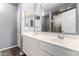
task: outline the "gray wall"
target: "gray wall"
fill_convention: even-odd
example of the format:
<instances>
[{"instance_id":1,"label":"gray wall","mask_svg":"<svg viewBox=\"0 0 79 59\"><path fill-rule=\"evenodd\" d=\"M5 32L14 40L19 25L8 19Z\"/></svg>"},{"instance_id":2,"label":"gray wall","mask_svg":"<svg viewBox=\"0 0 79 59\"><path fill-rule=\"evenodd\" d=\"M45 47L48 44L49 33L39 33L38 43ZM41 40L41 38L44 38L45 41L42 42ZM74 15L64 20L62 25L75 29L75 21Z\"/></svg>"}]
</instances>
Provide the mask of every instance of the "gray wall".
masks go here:
<instances>
[{"instance_id":1,"label":"gray wall","mask_svg":"<svg viewBox=\"0 0 79 59\"><path fill-rule=\"evenodd\" d=\"M9 47L13 46L17 44L17 26L16 28L17 24L16 13L16 6L14 6L10 4L4 3L6 4L0 4L0 49Z\"/></svg>"},{"instance_id":2,"label":"gray wall","mask_svg":"<svg viewBox=\"0 0 79 59\"><path fill-rule=\"evenodd\" d=\"M76 26L77 34L79 34L79 3L77 3L76 6L77 10L77 14L75 15L77 15L77 19L76 22L77 22Z\"/></svg>"},{"instance_id":3,"label":"gray wall","mask_svg":"<svg viewBox=\"0 0 79 59\"><path fill-rule=\"evenodd\" d=\"M48 32L49 30L49 17L43 16L42 17L42 31L44 32Z\"/></svg>"}]
</instances>

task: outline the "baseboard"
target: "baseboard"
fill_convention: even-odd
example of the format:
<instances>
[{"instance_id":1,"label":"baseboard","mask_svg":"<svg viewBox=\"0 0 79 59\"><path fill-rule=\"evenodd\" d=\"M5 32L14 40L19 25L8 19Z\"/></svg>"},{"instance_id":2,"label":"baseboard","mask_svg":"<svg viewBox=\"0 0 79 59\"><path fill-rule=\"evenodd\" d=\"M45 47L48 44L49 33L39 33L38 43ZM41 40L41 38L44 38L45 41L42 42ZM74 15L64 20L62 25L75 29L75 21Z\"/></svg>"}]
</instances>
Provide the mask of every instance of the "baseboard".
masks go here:
<instances>
[{"instance_id":1,"label":"baseboard","mask_svg":"<svg viewBox=\"0 0 79 59\"><path fill-rule=\"evenodd\" d=\"M14 46L13 46L1 49L0 50L1 51L9 49L10 49L18 46L16 45Z\"/></svg>"}]
</instances>

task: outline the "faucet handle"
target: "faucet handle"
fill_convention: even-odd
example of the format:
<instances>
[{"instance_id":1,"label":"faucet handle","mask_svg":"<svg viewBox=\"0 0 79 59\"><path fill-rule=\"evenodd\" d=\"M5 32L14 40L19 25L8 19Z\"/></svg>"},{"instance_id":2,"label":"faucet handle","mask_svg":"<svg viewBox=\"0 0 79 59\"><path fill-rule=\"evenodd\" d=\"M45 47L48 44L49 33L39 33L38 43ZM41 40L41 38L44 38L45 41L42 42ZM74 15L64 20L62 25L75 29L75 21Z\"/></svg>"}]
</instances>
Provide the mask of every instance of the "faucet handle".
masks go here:
<instances>
[{"instance_id":1,"label":"faucet handle","mask_svg":"<svg viewBox=\"0 0 79 59\"><path fill-rule=\"evenodd\" d=\"M60 39L64 39L64 36L62 35L58 35L59 40Z\"/></svg>"}]
</instances>

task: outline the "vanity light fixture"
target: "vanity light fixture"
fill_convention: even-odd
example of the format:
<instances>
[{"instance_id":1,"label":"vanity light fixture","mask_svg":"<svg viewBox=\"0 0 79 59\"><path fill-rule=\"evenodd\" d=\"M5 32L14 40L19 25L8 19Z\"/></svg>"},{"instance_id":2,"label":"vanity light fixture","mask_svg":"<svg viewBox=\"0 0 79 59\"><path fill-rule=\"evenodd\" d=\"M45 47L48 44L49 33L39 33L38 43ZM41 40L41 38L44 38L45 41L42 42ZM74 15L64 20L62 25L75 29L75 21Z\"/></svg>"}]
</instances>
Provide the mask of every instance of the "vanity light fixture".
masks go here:
<instances>
[{"instance_id":1,"label":"vanity light fixture","mask_svg":"<svg viewBox=\"0 0 79 59\"><path fill-rule=\"evenodd\" d=\"M29 10L30 11L26 11L25 14L26 16L30 16L34 13L33 12Z\"/></svg>"},{"instance_id":2,"label":"vanity light fixture","mask_svg":"<svg viewBox=\"0 0 79 59\"><path fill-rule=\"evenodd\" d=\"M49 3L42 3L41 6L44 7Z\"/></svg>"}]
</instances>

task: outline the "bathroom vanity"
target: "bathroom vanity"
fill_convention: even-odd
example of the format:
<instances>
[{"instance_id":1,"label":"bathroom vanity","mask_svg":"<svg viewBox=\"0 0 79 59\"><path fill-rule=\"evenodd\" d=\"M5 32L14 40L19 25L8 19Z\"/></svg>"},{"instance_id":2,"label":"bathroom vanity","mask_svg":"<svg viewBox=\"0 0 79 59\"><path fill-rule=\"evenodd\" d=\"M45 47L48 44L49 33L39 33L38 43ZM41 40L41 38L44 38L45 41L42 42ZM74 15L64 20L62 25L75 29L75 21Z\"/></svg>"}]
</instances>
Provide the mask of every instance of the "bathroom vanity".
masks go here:
<instances>
[{"instance_id":1,"label":"bathroom vanity","mask_svg":"<svg viewBox=\"0 0 79 59\"><path fill-rule=\"evenodd\" d=\"M23 33L23 52L28 56L79 56L79 41L76 37L75 40L72 38L66 37L63 39L58 39L57 36L50 36L49 34L49 36L42 33L35 34L31 32L30 33L26 32L27 33Z\"/></svg>"},{"instance_id":2,"label":"bathroom vanity","mask_svg":"<svg viewBox=\"0 0 79 59\"><path fill-rule=\"evenodd\" d=\"M30 4L22 4L22 32L21 30L23 38L22 41L23 39L23 52L28 56L79 56L79 21L78 17L79 17L78 13L79 9L78 11L79 7L78 4L72 3L66 4L68 3L61 4L61 3L59 4L55 3L57 4L50 3L44 4L36 3L38 4L34 4L28 3ZM58 34L62 34L66 35L64 37ZM73 34L75 35L72 35Z\"/></svg>"}]
</instances>

